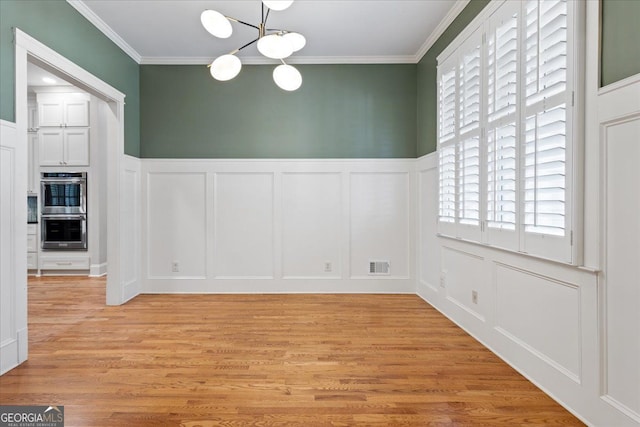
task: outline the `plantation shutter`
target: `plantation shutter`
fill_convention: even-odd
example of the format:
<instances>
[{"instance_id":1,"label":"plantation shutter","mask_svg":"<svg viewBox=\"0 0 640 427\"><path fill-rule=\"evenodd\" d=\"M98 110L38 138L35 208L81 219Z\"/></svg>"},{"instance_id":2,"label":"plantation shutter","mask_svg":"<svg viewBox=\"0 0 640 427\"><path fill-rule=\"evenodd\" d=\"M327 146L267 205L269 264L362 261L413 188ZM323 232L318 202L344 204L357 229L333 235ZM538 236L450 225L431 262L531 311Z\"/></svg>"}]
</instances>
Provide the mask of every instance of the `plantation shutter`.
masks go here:
<instances>
[{"instance_id":1,"label":"plantation shutter","mask_svg":"<svg viewBox=\"0 0 640 427\"><path fill-rule=\"evenodd\" d=\"M480 158L479 149L479 138L476 136L471 138L461 141L459 151L458 165L459 173L459 203L458 216L460 224L479 226L480 218L480 167L479 162Z\"/></svg>"},{"instance_id":2,"label":"plantation shutter","mask_svg":"<svg viewBox=\"0 0 640 427\"><path fill-rule=\"evenodd\" d=\"M488 227L509 230L515 230L516 224L516 184L517 180L516 169L516 129L515 124L507 124L507 125L493 129L488 132L487 149L487 216Z\"/></svg>"},{"instance_id":3,"label":"plantation shutter","mask_svg":"<svg viewBox=\"0 0 640 427\"><path fill-rule=\"evenodd\" d=\"M487 234L486 241L490 244L512 249L518 249L518 237L516 231L518 224L517 208L518 204L518 177L517 173L518 161L518 125L518 71L519 47L518 42L519 2L508 2L490 18L487 33L486 53L487 91L487 122L486 135L487 141L486 162L487 166L486 183Z\"/></svg>"},{"instance_id":4,"label":"plantation shutter","mask_svg":"<svg viewBox=\"0 0 640 427\"><path fill-rule=\"evenodd\" d=\"M456 134L456 72L455 65L441 74L439 81L439 143L443 144L455 138Z\"/></svg>"},{"instance_id":5,"label":"plantation shutter","mask_svg":"<svg viewBox=\"0 0 640 427\"><path fill-rule=\"evenodd\" d=\"M475 240L481 240L481 230L480 226L481 216L481 179L480 156L480 133L482 86L481 81L482 75L481 70L482 28L469 36L459 50L458 63L458 143L458 157L457 161L458 177L458 209L457 213L458 221L457 237Z\"/></svg>"},{"instance_id":6,"label":"plantation shutter","mask_svg":"<svg viewBox=\"0 0 640 427\"><path fill-rule=\"evenodd\" d=\"M438 58L438 133L439 177L439 230L441 234L570 263L574 261L573 239L574 125L574 81L577 77L575 39L579 29L575 21L583 7L580 2L565 0L492 1L472 28L465 29L451 46L447 47Z\"/></svg>"},{"instance_id":7,"label":"plantation shutter","mask_svg":"<svg viewBox=\"0 0 640 427\"><path fill-rule=\"evenodd\" d=\"M457 182L456 114L457 106L456 85L457 87L456 58L454 57L438 68L438 128L439 182L439 231L444 234L454 235L456 226Z\"/></svg>"},{"instance_id":8,"label":"plantation shutter","mask_svg":"<svg viewBox=\"0 0 640 427\"><path fill-rule=\"evenodd\" d=\"M568 61L569 51L568 32L568 6L566 0L528 0L525 5L526 20L525 41L525 92L524 113L525 119L524 162L524 251L552 257L571 257L565 250L570 245L558 245L558 241L568 239L568 227L567 202L568 192L567 171L568 141L570 137L568 130L568 118L571 93L568 89Z\"/></svg>"},{"instance_id":9,"label":"plantation shutter","mask_svg":"<svg viewBox=\"0 0 640 427\"><path fill-rule=\"evenodd\" d=\"M456 217L456 170L455 166L456 152L455 145L449 145L440 148L439 153L439 191L440 195L439 206L439 221L449 223L455 223Z\"/></svg>"}]
</instances>

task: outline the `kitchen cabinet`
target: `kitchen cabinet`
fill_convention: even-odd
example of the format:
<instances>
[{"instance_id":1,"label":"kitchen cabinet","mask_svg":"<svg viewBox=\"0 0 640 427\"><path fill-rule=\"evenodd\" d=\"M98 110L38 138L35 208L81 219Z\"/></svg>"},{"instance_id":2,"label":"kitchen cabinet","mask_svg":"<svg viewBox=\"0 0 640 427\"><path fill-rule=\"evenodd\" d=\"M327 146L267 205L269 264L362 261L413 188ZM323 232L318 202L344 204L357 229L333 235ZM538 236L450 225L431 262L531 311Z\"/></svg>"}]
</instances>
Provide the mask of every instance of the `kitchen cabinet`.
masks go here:
<instances>
[{"instance_id":1,"label":"kitchen cabinet","mask_svg":"<svg viewBox=\"0 0 640 427\"><path fill-rule=\"evenodd\" d=\"M90 266L90 260L89 256L79 255L63 255L60 254L56 255L42 255L40 262L41 263L40 268L42 270L89 270Z\"/></svg>"},{"instance_id":2,"label":"kitchen cabinet","mask_svg":"<svg viewBox=\"0 0 640 427\"><path fill-rule=\"evenodd\" d=\"M39 132L38 141L38 154L40 166L89 166L89 128L47 128L41 127Z\"/></svg>"},{"instance_id":3,"label":"kitchen cabinet","mask_svg":"<svg viewBox=\"0 0 640 427\"><path fill-rule=\"evenodd\" d=\"M28 270L34 270L38 268L38 239L37 230L38 224L27 224L27 266Z\"/></svg>"},{"instance_id":4,"label":"kitchen cabinet","mask_svg":"<svg viewBox=\"0 0 640 427\"><path fill-rule=\"evenodd\" d=\"M89 100L88 95L80 93L71 93L67 94L53 93L40 93L37 95L38 109L38 121L39 127L89 127Z\"/></svg>"},{"instance_id":5,"label":"kitchen cabinet","mask_svg":"<svg viewBox=\"0 0 640 427\"><path fill-rule=\"evenodd\" d=\"M39 126L38 117L38 108L37 104L33 103L33 104L29 103L28 106L28 132L36 132Z\"/></svg>"},{"instance_id":6,"label":"kitchen cabinet","mask_svg":"<svg viewBox=\"0 0 640 427\"><path fill-rule=\"evenodd\" d=\"M27 153L28 157L28 185L27 189L28 193L38 193L39 180L38 155L37 156L38 148L38 133L29 132L27 136L28 145L28 149Z\"/></svg>"},{"instance_id":7,"label":"kitchen cabinet","mask_svg":"<svg viewBox=\"0 0 640 427\"><path fill-rule=\"evenodd\" d=\"M89 95L85 93L54 93L43 92L36 95L38 109L37 113L38 135L38 165L43 166L89 166Z\"/></svg>"}]
</instances>

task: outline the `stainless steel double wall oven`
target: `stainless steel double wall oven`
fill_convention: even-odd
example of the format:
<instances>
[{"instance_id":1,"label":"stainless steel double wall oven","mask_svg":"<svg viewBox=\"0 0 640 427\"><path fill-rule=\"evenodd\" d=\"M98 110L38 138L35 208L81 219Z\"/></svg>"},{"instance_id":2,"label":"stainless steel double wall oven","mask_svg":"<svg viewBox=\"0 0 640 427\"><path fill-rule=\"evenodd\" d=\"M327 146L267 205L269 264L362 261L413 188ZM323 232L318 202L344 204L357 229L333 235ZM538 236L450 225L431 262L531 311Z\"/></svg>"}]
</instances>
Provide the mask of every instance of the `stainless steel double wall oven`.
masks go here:
<instances>
[{"instance_id":1,"label":"stainless steel double wall oven","mask_svg":"<svg viewBox=\"0 0 640 427\"><path fill-rule=\"evenodd\" d=\"M41 177L41 230L42 250L87 250L87 172L42 172Z\"/></svg>"}]
</instances>

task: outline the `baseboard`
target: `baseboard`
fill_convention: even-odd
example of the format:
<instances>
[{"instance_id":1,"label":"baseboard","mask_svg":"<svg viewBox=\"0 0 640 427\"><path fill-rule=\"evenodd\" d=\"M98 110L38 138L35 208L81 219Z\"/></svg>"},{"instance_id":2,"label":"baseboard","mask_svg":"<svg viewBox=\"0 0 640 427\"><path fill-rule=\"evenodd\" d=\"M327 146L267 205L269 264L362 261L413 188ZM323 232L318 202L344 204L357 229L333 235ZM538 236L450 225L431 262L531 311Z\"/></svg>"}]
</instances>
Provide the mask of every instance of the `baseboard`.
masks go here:
<instances>
[{"instance_id":1,"label":"baseboard","mask_svg":"<svg viewBox=\"0 0 640 427\"><path fill-rule=\"evenodd\" d=\"M433 306L438 295L438 288L434 285L430 283L419 281L417 284L415 293L426 302Z\"/></svg>"},{"instance_id":2,"label":"baseboard","mask_svg":"<svg viewBox=\"0 0 640 427\"><path fill-rule=\"evenodd\" d=\"M17 331L15 339L7 340L0 346L0 376L13 369L28 359L28 329L24 328Z\"/></svg>"},{"instance_id":3,"label":"baseboard","mask_svg":"<svg viewBox=\"0 0 640 427\"><path fill-rule=\"evenodd\" d=\"M28 356L28 328L24 328L17 331L18 351L18 364L19 364L27 360Z\"/></svg>"},{"instance_id":4,"label":"baseboard","mask_svg":"<svg viewBox=\"0 0 640 427\"><path fill-rule=\"evenodd\" d=\"M4 342L0 347L0 375L2 375L19 365L18 350L18 339L12 339Z\"/></svg>"},{"instance_id":5,"label":"baseboard","mask_svg":"<svg viewBox=\"0 0 640 427\"><path fill-rule=\"evenodd\" d=\"M139 295L140 291L139 281L130 281L132 282L125 283L123 287L123 304L132 299L136 296Z\"/></svg>"},{"instance_id":6,"label":"baseboard","mask_svg":"<svg viewBox=\"0 0 640 427\"><path fill-rule=\"evenodd\" d=\"M99 277L103 276L107 274L107 264L105 261L104 263L98 264L91 264L90 267L89 273L89 277Z\"/></svg>"},{"instance_id":7,"label":"baseboard","mask_svg":"<svg viewBox=\"0 0 640 427\"><path fill-rule=\"evenodd\" d=\"M375 279L320 279L316 280L306 279L244 279L240 280L229 279L148 279L144 284L142 293L197 293L208 294L281 293L329 293L333 294L356 293L374 293L387 294L391 293L410 294L415 294L415 285L412 279L385 280Z\"/></svg>"}]
</instances>

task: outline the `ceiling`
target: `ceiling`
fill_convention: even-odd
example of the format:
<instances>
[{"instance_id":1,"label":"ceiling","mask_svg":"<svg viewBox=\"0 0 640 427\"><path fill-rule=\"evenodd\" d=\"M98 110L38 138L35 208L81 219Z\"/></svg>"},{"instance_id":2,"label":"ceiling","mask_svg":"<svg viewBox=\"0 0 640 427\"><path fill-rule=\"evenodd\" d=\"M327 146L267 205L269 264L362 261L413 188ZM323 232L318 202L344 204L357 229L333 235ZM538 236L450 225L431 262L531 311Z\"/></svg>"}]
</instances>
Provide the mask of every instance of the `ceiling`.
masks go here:
<instances>
[{"instance_id":1,"label":"ceiling","mask_svg":"<svg viewBox=\"0 0 640 427\"><path fill-rule=\"evenodd\" d=\"M469 0L296 0L292 6L282 12L272 11L266 26L299 32L307 38L307 45L289 60L293 63L415 63ZM218 56L229 52L256 38L257 30L233 23L233 34L227 39L218 39L206 32L200 22L200 14L207 9L217 10L223 14L256 25L260 22L261 0L102 0L66 0L106 34L140 64L206 64ZM247 63L275 62L259 55L254 44L240 52L239 56Z\"/></svg>"},{"instance_id":2,"label":"ceiling","mask_svg":"<svg viewBox=\"0 0 640 427\"><path fill-rule=\"evenodd\" d=\"M60 76L42 68L31 62L27 62L27 81L28 87L43 86L71 86L72 84L65 80L60 77Z\"/></svg>"}]
</instances>

